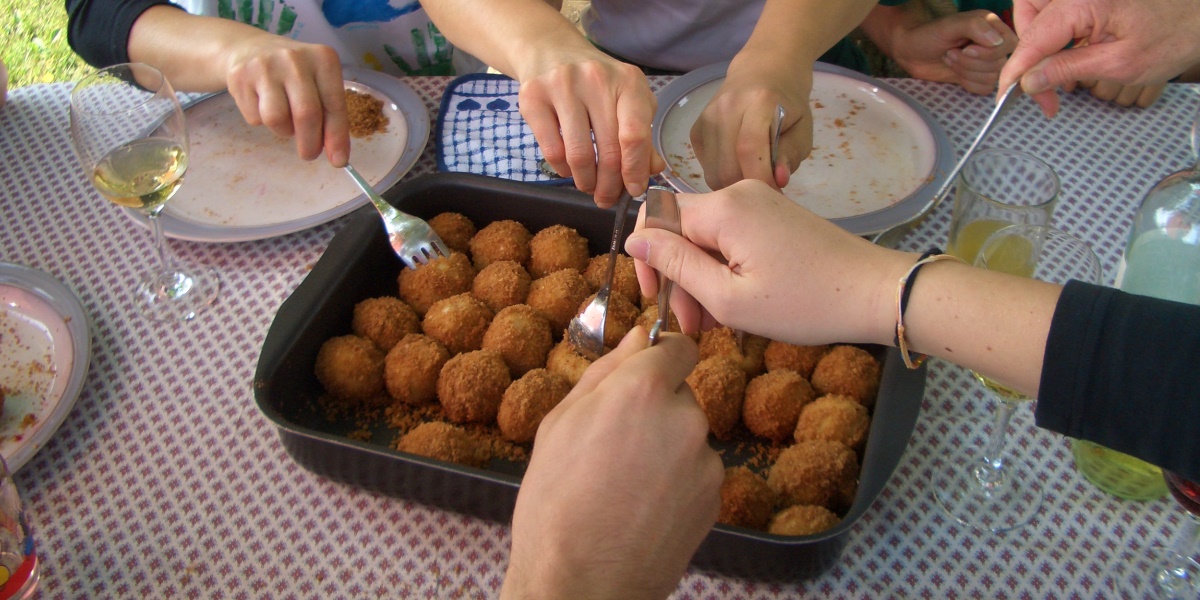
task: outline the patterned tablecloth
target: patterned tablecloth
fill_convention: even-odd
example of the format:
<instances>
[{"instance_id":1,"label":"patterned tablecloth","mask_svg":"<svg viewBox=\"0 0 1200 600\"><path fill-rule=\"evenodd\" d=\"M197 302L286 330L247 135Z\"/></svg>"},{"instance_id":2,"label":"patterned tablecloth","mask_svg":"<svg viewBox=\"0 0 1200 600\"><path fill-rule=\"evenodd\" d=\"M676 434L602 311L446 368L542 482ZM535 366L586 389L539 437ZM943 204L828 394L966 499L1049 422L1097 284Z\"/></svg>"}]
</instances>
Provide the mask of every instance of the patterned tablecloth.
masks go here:
<instances>
[{"instance_id":1,"label":"patterned tablecloth","mask_svg":"<svg viewBox=\"0 0 1200 600\"><path fill-rule=\"evenodd\" d=\"M92 191L70 149L67 130L68 84L47 84L12 90L0 117L0 259L47 271L76 291L94 322L91 369L81 396L56 435L18 472L43 560L41 598L480 598L496 596L507 563L508 527L374 494L316 477L284 454L274 427L254 406L251 383L261 344L278 306L305 277L343 221L336 221L297 233L255 242L219 244L170 241L171 250L183 260L214 265L224 276L224 293L216 308L192 323L166 327L141 320L129 303L128 291L140 268L151 260L150 234ZM1170 500L1128 503L1100 493L1075 472L1066 439L1035 428L1027 407L1015 418L1009 451L1033 463L1049 495L1037 522L1009 535L982 535L947 519L933 503L928 483L936 458L982 445L992 407L968 372L954 365L933 361L919 424L889 486L853 531L840 563L816 579L789 585L765 584L689 571L675 598L1111 598L1102 576L1137 548L1168 542L1183 514ZM1061 116L1048 122L1026 101L1000 123L989 144L1028 148L1052 164L1062 176L1063 197L1054 218L1057 225L1093 242L1111 282L1136 202L1157 179L1190 163L1187 132L1200 101L1200 88L1171 84L1163 98L1149 110L1124 110L1078 94L1066 96ZM947 85L897 79L893 83L931 110L961 153L974 136L992 101ZM947 202L905 243L910 250L943 244L951 208ZM447 78L409 79L434 116ZM432 146L409 176L435 170ZM670 80L655 78L656 90Z\"/></svg>"}]
</instances>

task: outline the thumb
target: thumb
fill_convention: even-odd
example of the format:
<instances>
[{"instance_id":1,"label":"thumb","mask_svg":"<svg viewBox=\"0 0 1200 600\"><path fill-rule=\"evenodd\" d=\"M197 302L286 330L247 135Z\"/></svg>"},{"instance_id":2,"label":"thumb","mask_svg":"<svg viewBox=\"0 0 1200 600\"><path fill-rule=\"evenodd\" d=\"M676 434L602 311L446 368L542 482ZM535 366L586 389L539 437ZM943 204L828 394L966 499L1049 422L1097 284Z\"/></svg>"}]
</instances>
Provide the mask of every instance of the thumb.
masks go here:
<instances>
[{"instance_id":1,"label":"thumb","mask_svg":"<svg viewBox=\"0 0 1200 600\"><path fill-rule=\"evenodd\" d=\"M664 275L688 294L674 294L671 304L678 318L685 331L695 330L689 325L700 324L701 307L710 308L718 303L719 294L728 294L732 289L734 274L720 257L719 253L710 254L710 249L699 246L687 239L662 229L646 228L632 233L625 243L626 252L636 260L640 261Z\"/></svg>"}]
</instances>

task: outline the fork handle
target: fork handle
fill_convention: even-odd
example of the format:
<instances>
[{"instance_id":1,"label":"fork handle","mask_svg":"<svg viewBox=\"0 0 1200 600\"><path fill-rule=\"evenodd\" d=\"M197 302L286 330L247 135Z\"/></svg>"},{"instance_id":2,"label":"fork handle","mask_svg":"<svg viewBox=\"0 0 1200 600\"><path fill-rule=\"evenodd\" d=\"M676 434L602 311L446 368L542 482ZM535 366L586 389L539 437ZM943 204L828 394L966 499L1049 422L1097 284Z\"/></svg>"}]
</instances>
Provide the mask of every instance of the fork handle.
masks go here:
<instances>
[{"instance_id":1,"label":"fork handle","mask_svg":"<svg viewBox=\"0 0 1200 600\"><path fill-rule=\"evenodd\" d=\"M645 226L663 229L681 236L680 214L674 191L660 186L653 186L647 190L646 203L646 213ZM658 272L658 318L652 327L649 336L649 345L653 346L657 341L661 332L669 328L670 310L669 300L675 284L666 277L664 273Z\"/></svg>"}]
</instances>

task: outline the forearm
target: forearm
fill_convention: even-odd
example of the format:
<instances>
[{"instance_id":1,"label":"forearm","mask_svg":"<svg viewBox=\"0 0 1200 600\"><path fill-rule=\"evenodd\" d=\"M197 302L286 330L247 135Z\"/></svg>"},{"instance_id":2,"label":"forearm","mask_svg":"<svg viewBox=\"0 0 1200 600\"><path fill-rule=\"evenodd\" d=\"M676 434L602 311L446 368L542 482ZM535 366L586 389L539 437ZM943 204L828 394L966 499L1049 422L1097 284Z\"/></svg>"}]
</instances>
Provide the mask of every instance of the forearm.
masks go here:
<instances>
[{"instance_id":1,"label":"forearm","mask_svg":"<svg viewBox=\"0 0 1200 600\"><path fill-rule=\"evenodd\" d=\"M943 261L924 265L913 287L904 319L907 340L913 351L940 357L989 376L1031 396L1037 396L1047 337L1062 287L1042 282L988 271L949 261Z\"/></svg>"},{"instance_id":2,"label":"forearm","mask_svg":"<svg viewBox=\"0 0 1200 600\"><path fill-rule=\"evenodd\" d=\"M750 53L760 60L794 69L796 64L809 65L815 62L820 56L861 23L876 4L876 0L851 0L844 2L829 2L825 0L767 0L762 13L748 41L739 54Z\"/></svg>"},{"instance_id":3,"label":"forearm","mask_svg":"<svg viewBox=\"0 0 1200 600\"><path fill-rule=\"evenodd\" d=\"M230 66L229 49L254 37L272 35L252 26L230 20L192 15L176 8L165 6L155 6L145 11L135 23L127 41L130 61L148 63L162 71L177 90L200 92L218 91L226 88Z\"/></svg>"},{"instance_id":4,"label":"forearm","mask_svg":"<svg viewBox=\"0 0 1200 600\"><path fill-rule=\"evenodd\" d=\"M897 54L896 45L900 40L904 31L916 27L933 19L925 3L917 0L912 0L897 6L878 5L873 8L858 27L866 37L887 56L893 57Z\"/></svg>"},{"instance_id":5,"label":"forearm","mask_svg":"<svg viewBox=\"0 0 1200 600\"><path fill-rule=\"evenodd\" d=\"M601 55L569 21L551 4L542 0L498 0L487 2L472 0L423 0L422 5L444 36L456 46L477 57L493 68L522 81L533 73L543 61L542 56L548 53L571 52L589 52Z\"/></svg>"}]
</instances>

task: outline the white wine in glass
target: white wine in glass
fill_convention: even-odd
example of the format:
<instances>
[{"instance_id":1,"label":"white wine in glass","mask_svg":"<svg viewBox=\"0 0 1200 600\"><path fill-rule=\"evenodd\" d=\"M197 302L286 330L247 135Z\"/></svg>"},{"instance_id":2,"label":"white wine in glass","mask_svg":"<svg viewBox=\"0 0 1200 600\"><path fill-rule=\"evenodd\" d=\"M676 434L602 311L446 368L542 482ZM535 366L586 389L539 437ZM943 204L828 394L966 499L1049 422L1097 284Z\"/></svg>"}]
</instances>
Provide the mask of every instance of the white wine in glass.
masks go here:
<instances>
[{"instance_id":1,"label":"white wine in glass","mask_svg":"<svg viewBox=\"0 0 1200 600\"><path fill-rule=\"evenodd\" d=\"M1032 398L988 377L973 373L995 400L994 425L983 451L969 451L968 455L935 472L933 485L935 500L955 521L983 530L1000 533L1024 526L1040 509L1045 495L1028 465L1005 455L1005 443L1008 426L1017 407ZM976 267L1059 284L1072 280L1100 283L1102 272L1098 258L1086 243L1068 234L1044 225L1010 225L996 231L983 242L974 259Z\"/></svg>"},{"instance_id":2,"label":"white wine in glass","mask_svg":"<svg viewBox=\"0 0 1200 600\"><path fill-rule=\"evenodd\" d=\"M185 268L173 262L167 250L159 216L165 205L181 185L188 166L188 138L182 109L172 88L161 72L151 66L138 63L128 63L105 68L79 81L71 92L71 137L75 151L94 187L104 196L117 205L137 210L146 215L153 231L158 267L144 277L135 290L135 299L141 312L152 319L165 321L190 320L214 303L220 292L220 277L212 268Z\"/></svg>"}]
</instances>

